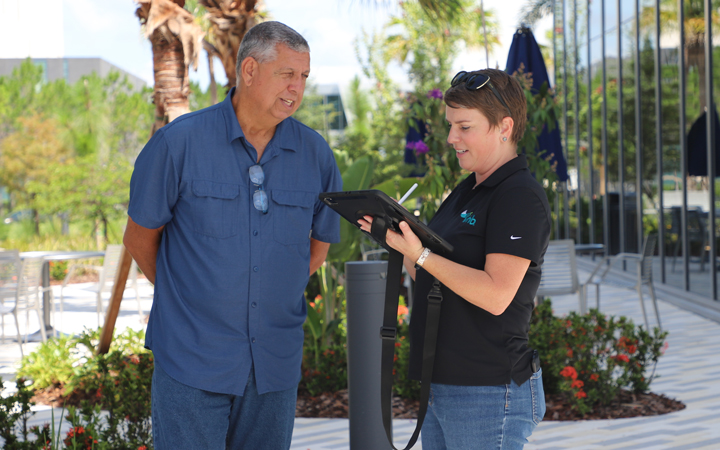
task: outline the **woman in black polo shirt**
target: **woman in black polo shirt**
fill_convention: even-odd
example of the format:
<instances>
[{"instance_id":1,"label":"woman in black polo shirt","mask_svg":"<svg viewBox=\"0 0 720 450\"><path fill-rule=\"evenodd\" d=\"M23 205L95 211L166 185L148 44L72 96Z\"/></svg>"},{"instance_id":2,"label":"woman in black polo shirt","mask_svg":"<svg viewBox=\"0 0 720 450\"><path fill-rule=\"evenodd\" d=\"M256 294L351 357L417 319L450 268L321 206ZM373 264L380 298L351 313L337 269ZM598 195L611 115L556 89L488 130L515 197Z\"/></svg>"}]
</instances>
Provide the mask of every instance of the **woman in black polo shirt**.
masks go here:
<instances>
[{"instance_id":1,"label":"woman in black polo shirt","mask_svg":"<svg viewBox=\"0 0 720 450\"><path fill-rule=\"evenodd\" d=\"M445 94L446 116L450 129L447 141L453 146L461 167L472 173L451 192L428 225L455 248L447 258L430 252L404 222L400 224L402 235L388 230L386 243L403 254L406 267L416 283L411 325L411 378L420 379L427 296L435 277L442 283L443 298L428 412L422 430L423 450L498 449L521 449L546 411L541 373L532 349L528 347L528 332L534 297L540 281L540 269L550 234L550 208L544 191L528 170L525 157L517 154L517 143L524 134L526 119L526 100L519 83L503 71L487 69L468 73L458 72ZM372 217L360 222L364 231L370 232Z\"/></svg>"}]
</instances>

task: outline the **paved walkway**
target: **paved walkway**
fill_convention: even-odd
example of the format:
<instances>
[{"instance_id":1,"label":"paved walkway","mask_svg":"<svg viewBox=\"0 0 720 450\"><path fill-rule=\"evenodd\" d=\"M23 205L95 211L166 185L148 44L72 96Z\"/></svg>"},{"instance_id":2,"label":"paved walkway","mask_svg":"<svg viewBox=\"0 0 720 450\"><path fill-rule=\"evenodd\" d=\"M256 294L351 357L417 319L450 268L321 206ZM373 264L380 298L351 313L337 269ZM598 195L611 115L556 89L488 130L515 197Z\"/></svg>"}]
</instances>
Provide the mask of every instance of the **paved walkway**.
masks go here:
<instances>
[{"instance_id":1,"label":"paved walkway","mask_svg":"<svg viewBox=\"0 0 720 450\"><path fill-rule=\"evenodd\" d=\"M679 308L662 298L676 302L685 294L680 290L661 289L659 293L659 305L664 328L670 332L668 339L669 347L657 366L658 377L651 385L651 390L682 401L688 406L685 410L661 416L608 420L567 422L542 422L531 438L526 450L585 449L644 450L669 449L718 450L720 446L720 389L718 381L720 346L720 323ZM348 419L314 419L298 418L296 423L291 450L349 450ZM631 317L636 323L642 323L642 316L636 292L630 288L632 284L626 276L612 276L601 286L601 308L610 315ZM60 330L70 333L78 333L85 326L96 326L94 298L84 293L78 285L73 296L66 299L66 313ZM5 380L13 378L20 355L17 343L9 341L0 345L0 374ZM139 329L144 326L140 320L134 298L129 295L123 303L117 326ZM414 420L395 420L394 425L396 445L405 445L414 427ZM577 295L557 296L552 299L556 314L564 314L578 307ZM36 423L50 422L51 411L48 407L37 407ZM148 313L151 303L150 297L151 287L141 288L143 310ZM579 262L581 282L587 277L593 263L581 258ZM14 332L11 319L7 319L6 332ZM30 344L25 347L28 353L36 344ZM60 411L55 409L55 418L59 417ZM592 296L589 305L595 305Z\"/></svg>"}]
</instances>

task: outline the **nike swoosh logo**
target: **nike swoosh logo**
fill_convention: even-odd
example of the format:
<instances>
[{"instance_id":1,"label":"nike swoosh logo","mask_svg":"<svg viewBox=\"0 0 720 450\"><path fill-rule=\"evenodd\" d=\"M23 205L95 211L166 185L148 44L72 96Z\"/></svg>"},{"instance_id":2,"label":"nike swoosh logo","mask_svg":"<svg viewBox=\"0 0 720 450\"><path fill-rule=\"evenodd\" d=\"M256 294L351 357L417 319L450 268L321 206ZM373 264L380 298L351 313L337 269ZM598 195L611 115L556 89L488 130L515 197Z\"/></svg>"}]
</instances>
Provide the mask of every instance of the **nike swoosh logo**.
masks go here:
<instances>
[{"instance_id":1,"label":"nike swoosh logo","mask_svg":"<svg viewBox=\"0 0 720 450\"><path fill-rule=\"evenodd\" d=\"M521 239L522 237L517 236L519 237L517 237L512 235L511 234L510 239L513 240Z\"/></svg>"}]
</instances>

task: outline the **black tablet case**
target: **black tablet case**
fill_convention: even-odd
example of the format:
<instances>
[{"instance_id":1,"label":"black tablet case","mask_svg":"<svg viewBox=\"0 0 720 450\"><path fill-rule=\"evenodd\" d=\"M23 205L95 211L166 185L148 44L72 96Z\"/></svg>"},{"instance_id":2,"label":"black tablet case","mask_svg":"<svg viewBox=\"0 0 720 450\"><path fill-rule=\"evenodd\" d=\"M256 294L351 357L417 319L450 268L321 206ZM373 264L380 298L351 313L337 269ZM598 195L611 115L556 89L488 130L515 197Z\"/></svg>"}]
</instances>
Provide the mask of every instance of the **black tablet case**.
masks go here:
<instances>
[{"instance_id":1,"label":"black tablet case","mask_svg":"<svg viewBox=\"0 0 720 450\"><path fill-rule=\"evenodd\" d=\"M406 221L424 245L435 253L448 254L452 252L453 247L420 221L411 213L382 191L378 190L359 190L357 191L320 193L319 197L324 203L341 215L345 219L359 228L357 221L367 215L372 216L375 220L380 219L387 224L387 228L400 233L399 225L400 221ZM384 239L380 241L370 233L366 233L389 251Z\"/></svg>"}]
</instances>

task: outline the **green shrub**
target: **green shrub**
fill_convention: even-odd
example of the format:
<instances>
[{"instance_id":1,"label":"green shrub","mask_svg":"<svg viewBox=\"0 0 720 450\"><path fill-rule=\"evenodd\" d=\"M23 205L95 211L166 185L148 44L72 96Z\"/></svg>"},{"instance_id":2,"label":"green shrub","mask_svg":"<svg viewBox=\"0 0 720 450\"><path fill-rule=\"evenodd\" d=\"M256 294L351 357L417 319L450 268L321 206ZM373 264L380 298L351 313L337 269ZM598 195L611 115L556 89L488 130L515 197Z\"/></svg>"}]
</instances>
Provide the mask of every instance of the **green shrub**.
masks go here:
<instances>
[{"instance_id":1,"label":"green shrub","mask_svg":"<svg viewBox=\"0 0 720 450\"><path fill-rule=\"evenodd\" d=\"M403 314L399 312L398 337L395 343L395 350L393 374L394 383L393 384L394 394L404 399L418 400L420 397L420 382L409 378L409 372L410 344L409 333L409 325L407 319L407 313Z\"/></svg>"},{"instance_id":2,"label":"green shrub","mask_svg":"<svg viewBox=\"0 0 720 450\"><path fill-rule=\"evenodd\" d=\"M22 360L22 366L19 372L33 378L32 389L38 389L52 385L65 385L65 404L79 404L79 408L69 407L67 418L73 427L66 436L57 442L64 442L64 448L135 450L143 447L151 449L151 409L150 394L153 366L153 355L144 348L144 332L128 329L114 338L110 351L103 355L95 354L101 330L87 330L76 338L60 338L50 340ZM16 396L16 404L29 405L29 394L22 398ZM0 409L0 433L3 433L3 413ZM11 430L6 435L17 435L17 430ZM44 430L38 429L34 435L41 436ZM14 421L19 421L23 416L18 416ZM26 447L9 447L4 447L21 449ZM23 440L27 440L27 431ZM4 434L0 435L8 442Z\"/></svg>"},{"instance_id":3,"label":"green shrub","mask_svg":"<svg viewBox=\"0 0 720 450\"><path fill-rule=\"evenodd\" d=\"M584 414L592 410L594 405L606 405L616 398L622 388L638 393L647 392L655 375L655 367L664 350L664 344L667 333L655 328L651 334L641 326L635 326L632 321L624 317L607 317L594 308L586 316L571 312L565 317L553 317L551 302L547 299L536 307L531 321L529 345L540 352L542 363L545 394L562 394L577 411ZM649 376L646 372L651 365L653 370Z\"/></svg>"},{"instance_id":4,"label":"green shrub","mask_svg":"<svg viewBox=\"0 0 720 450\"><path fill-rule=\"evenodd\" d=\"M39 346L36 350L22 358L20 367L17 376L31 380L33 390L42 389L55 385L61 385L70 381L74 373L73 365L79 358L75 340L66 336L50 339Z\"/></svg>"}]
</instances>

